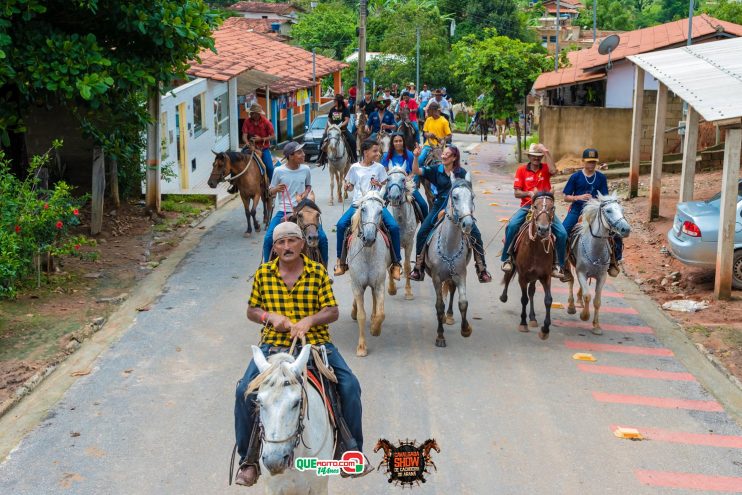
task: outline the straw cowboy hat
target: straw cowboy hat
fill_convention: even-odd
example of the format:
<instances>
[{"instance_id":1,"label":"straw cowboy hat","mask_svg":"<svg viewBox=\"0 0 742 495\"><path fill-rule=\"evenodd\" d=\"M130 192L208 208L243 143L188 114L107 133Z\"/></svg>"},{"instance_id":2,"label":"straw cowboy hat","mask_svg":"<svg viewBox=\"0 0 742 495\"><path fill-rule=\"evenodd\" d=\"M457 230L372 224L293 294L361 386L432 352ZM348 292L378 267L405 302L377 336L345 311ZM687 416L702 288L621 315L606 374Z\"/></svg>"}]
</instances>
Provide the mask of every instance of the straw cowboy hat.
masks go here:
<instances>
[{"instance_id":1,"label":"straw cowboy hat","mask_svg":"<svg viewBox=\"0 0 742 495\"><path fill-rule=\"evenodd\" d=\"M248 113L258 113L263 115L265 114L262 108L259 104L255 103L253 103L249 108Z\"/></svg>"},{"instance_id":2,"label":"straw cowboy hat","mask_svg":"<svg viewBox=\"0 0 742 495\"><path fill-rule=\"evenodd\" d=\"M538 147L539 145L535 143L532 143L529 147L528 152L527 150L527 155L532 156L543 156L544 154L540 150Z\"/></svg>"}]
</instances>

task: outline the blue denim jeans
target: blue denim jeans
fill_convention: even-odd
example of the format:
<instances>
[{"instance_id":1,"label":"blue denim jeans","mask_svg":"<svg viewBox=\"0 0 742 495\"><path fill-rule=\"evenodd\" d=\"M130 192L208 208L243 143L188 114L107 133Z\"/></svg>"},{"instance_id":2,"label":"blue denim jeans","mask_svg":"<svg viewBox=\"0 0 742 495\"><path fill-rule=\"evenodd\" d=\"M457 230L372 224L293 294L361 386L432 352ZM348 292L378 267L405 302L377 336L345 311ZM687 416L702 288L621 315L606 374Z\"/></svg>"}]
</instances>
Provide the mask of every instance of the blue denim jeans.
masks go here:
<instances>
[{"instance_id":1,"label":"blue denim jeans","mask_svg":"<svg viewBox=\"0 0 742 495\"><path fill-rule=\"evenodd\" d=\"M333 368L338 381L337 388L343 412L343 417L353 437L358 444L359 450L363 448L361 389L359 382L344 360L339 351L334 345L329 343L324 345L327 349L329 365ZM255 424L255 393L245 398L245 392L249 384L259 373L256 364L251 360L242 379L237 383L234 414L235 418L235 434L240 463L245 460L252 430ZM265 344L260 346L266 357L272 346Z\"/></svg>"},{"instance_id":2,"label":"blue denim jeans","mask_svg":"<svg viewBox=\"0 0 742 495\"><path fill-rule=\"evenodd\" d=\"M506 229L505 243L501 257L501 261L505 262L509 259L508 251L518 232L523 224L530 209L530 204L519 209L511 218ZM566 252L567 232L560 219L555 215L552 223L551 230L555 237L557 261L560 267L564 267Z\"/></svg>"},{"instance_id":3,"label":"blue denim jeans","mask_svg":"<svg viewBox=\"0 0 742 495\"><path fill-rule=\"evenodd\" d=\"M393 216L384 207L382 219L391 237L393 262L398 264L401 259L401 245L399 227ZM356 210L354 206L350 206L338 221L336 225L337 242L336 249L338 259L341 258L346 229L350 226L352 217Z\"/></svg>"},{"instance_id":4,"label":"blue denim jeans","mask_svg":"<svg viewBox=\"0 0 742 495\"><path fill-rule=\"evenodd\" d=\"M418 162L421 168L424 165L428 154L429 154L432 149L430 146L426 145L422 148L419 158L418 157Z\"/></svg>"},{"instance_id":5,"label":"blue denim jeans","mask_svg":"<svg viewBox=\"0 0 742 495\"><path fill-rule=\"evenodd\" d=\"M413 192L413 197L419 206L421 210L423 218L425 218L428 216L429 212L427 201L425 199L422 195L419 189L415 189Z\"/></svg>"},{"instance_id":6,"label":"blue denim jeans","mask_svg":"<svg viewBox=\"0 0 742 495\"><path fill-rule=\"evenodd\" d=\"M432 209L423 221L416 235L416 256L421 254L426 242L434 227L439 213L446 205L447 196L442 199L437 199ZM482 253L482 259L485 260L481 233L475 223L470 234L473 240L474 247L477 252Z\"/></svg>"},{"instance_id":7,"label":"blue denim jeans","mask_svg":"<svg viewBox=\"0 0 742 495\"><path fill-rule=\"evenodd\" d=\"M283 210L275 214L271 220L266 230L263 245L263 262L266 262L270 260L271 253L273 244L272 239L273 230L283 221L284 217ZM320 225L318 233L319 239L319 246L320 254L326 264L328 261L329 249L328 240L322 226Z\"/></svg>"},{"instance_id":8,"label":"blue denim jeans","mask_svg":"<svg viewBox=\"0 0 742 495\"><path fill-rule=\"evenodd\" d=\"M572 229L578 222L581 211L576 209L574 211L570 210L563 221L563 225L568 235L571 233ZM613 234L614 248L614 253L617 261L620 261L622 258L623 246L623 238L617 234Z\"/></svg>"},{"instance_id":9,"label":"blue denim jeans","mask_svg":"<svg viewBox=\"0 0 742 495\"><path fill-rule=\"evenodd\" d=\"M272 156L270 149L266 148L267 149L262 150L261 157L263 162L266 166L266 172L268 176L269 181L272 180L273 172L274 168L274 164Z\"/></svg>"},{"instance_id":10,"label":"blue denim jeans","mask_svg":"<svg viewBox=\"0 0 742 495\"><path fill-rule=\"evenodd\" d=\"M418 143L419 143L419 136L420 138L419 130L419 126L418 121L411 121L411 123L413 126L415 130L415 142Z\"/></svg>"}]
</instances>

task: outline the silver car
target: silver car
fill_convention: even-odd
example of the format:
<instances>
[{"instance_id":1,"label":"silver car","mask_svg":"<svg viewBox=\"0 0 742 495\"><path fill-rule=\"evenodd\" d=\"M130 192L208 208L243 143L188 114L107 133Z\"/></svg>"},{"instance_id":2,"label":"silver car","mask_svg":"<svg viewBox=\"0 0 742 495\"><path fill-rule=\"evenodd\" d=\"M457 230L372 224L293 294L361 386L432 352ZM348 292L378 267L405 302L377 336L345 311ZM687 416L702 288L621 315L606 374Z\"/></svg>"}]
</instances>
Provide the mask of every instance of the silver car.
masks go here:
<instances>
[{"instance_id":1,"label":"silver car","mask_svg":"<svg viewBox=\"0 0 742 495\"><path fill-rule=\"evenodd\" d=\"M677 204L673 226L667 235L669 249L673 256L686 265L697 267L714 268L716 264L717 244L720 220L720 211L721 193L718 193L707 201L692 201ZM738 198L736 212L737 223L735 229L733 271L733 279L732 284L735 289L742 289L742 179L738 183Z\"/></svg>"}]
</instances>

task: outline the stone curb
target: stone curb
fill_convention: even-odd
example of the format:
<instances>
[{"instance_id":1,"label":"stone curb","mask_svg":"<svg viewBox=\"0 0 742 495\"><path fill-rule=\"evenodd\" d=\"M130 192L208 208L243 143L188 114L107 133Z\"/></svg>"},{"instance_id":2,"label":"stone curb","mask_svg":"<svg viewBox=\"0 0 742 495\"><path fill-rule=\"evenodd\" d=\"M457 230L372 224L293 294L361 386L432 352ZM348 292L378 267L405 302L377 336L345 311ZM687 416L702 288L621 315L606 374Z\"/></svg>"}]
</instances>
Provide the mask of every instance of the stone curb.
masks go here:
<instances>
[{"instance_id":1,"label":"stone curb","mask_svg":"<svg viewBox=\"0 0 742 495\"><path fill-rule=\"evenodd\" d=\"M742 382L727 369L715 355L706 348L703 344L699 343L695 343L695 347L699 350L699 352L709 360L717 370L721 372L732 384L742 391Z\"/></svg>"}]
</instances>

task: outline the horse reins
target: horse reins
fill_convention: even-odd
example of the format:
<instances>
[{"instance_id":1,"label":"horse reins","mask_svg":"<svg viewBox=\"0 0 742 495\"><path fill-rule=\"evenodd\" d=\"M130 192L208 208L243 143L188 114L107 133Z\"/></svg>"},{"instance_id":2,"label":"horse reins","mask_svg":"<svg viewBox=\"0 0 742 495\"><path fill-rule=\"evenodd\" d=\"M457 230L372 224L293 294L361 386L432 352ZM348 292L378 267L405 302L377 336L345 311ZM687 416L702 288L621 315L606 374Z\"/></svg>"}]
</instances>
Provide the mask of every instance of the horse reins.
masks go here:
<instances>
[{"instance_id":1,"label":"horse reins","mask_svg":"<svg viewBox=\"0 0 742 495\"><path fill-rule=\"evenodd\" d=\"M542 209L537 211L536 215L532 215L529 222L528 231L529 238L532 242L536 240L537 235L534 231L534 227L538 218L542 215L546 215L550 225L553 221L553 214L555 209L554 205L547 209L546 200L550 196L541 196L535 200L543 199ZM541 240L546 254L549 254L551 248L555 242L555 238L554 234L550 232L549 236ZM535 206L534 202L532 201L532 206Z\"/></svg>"}]
</instances>

